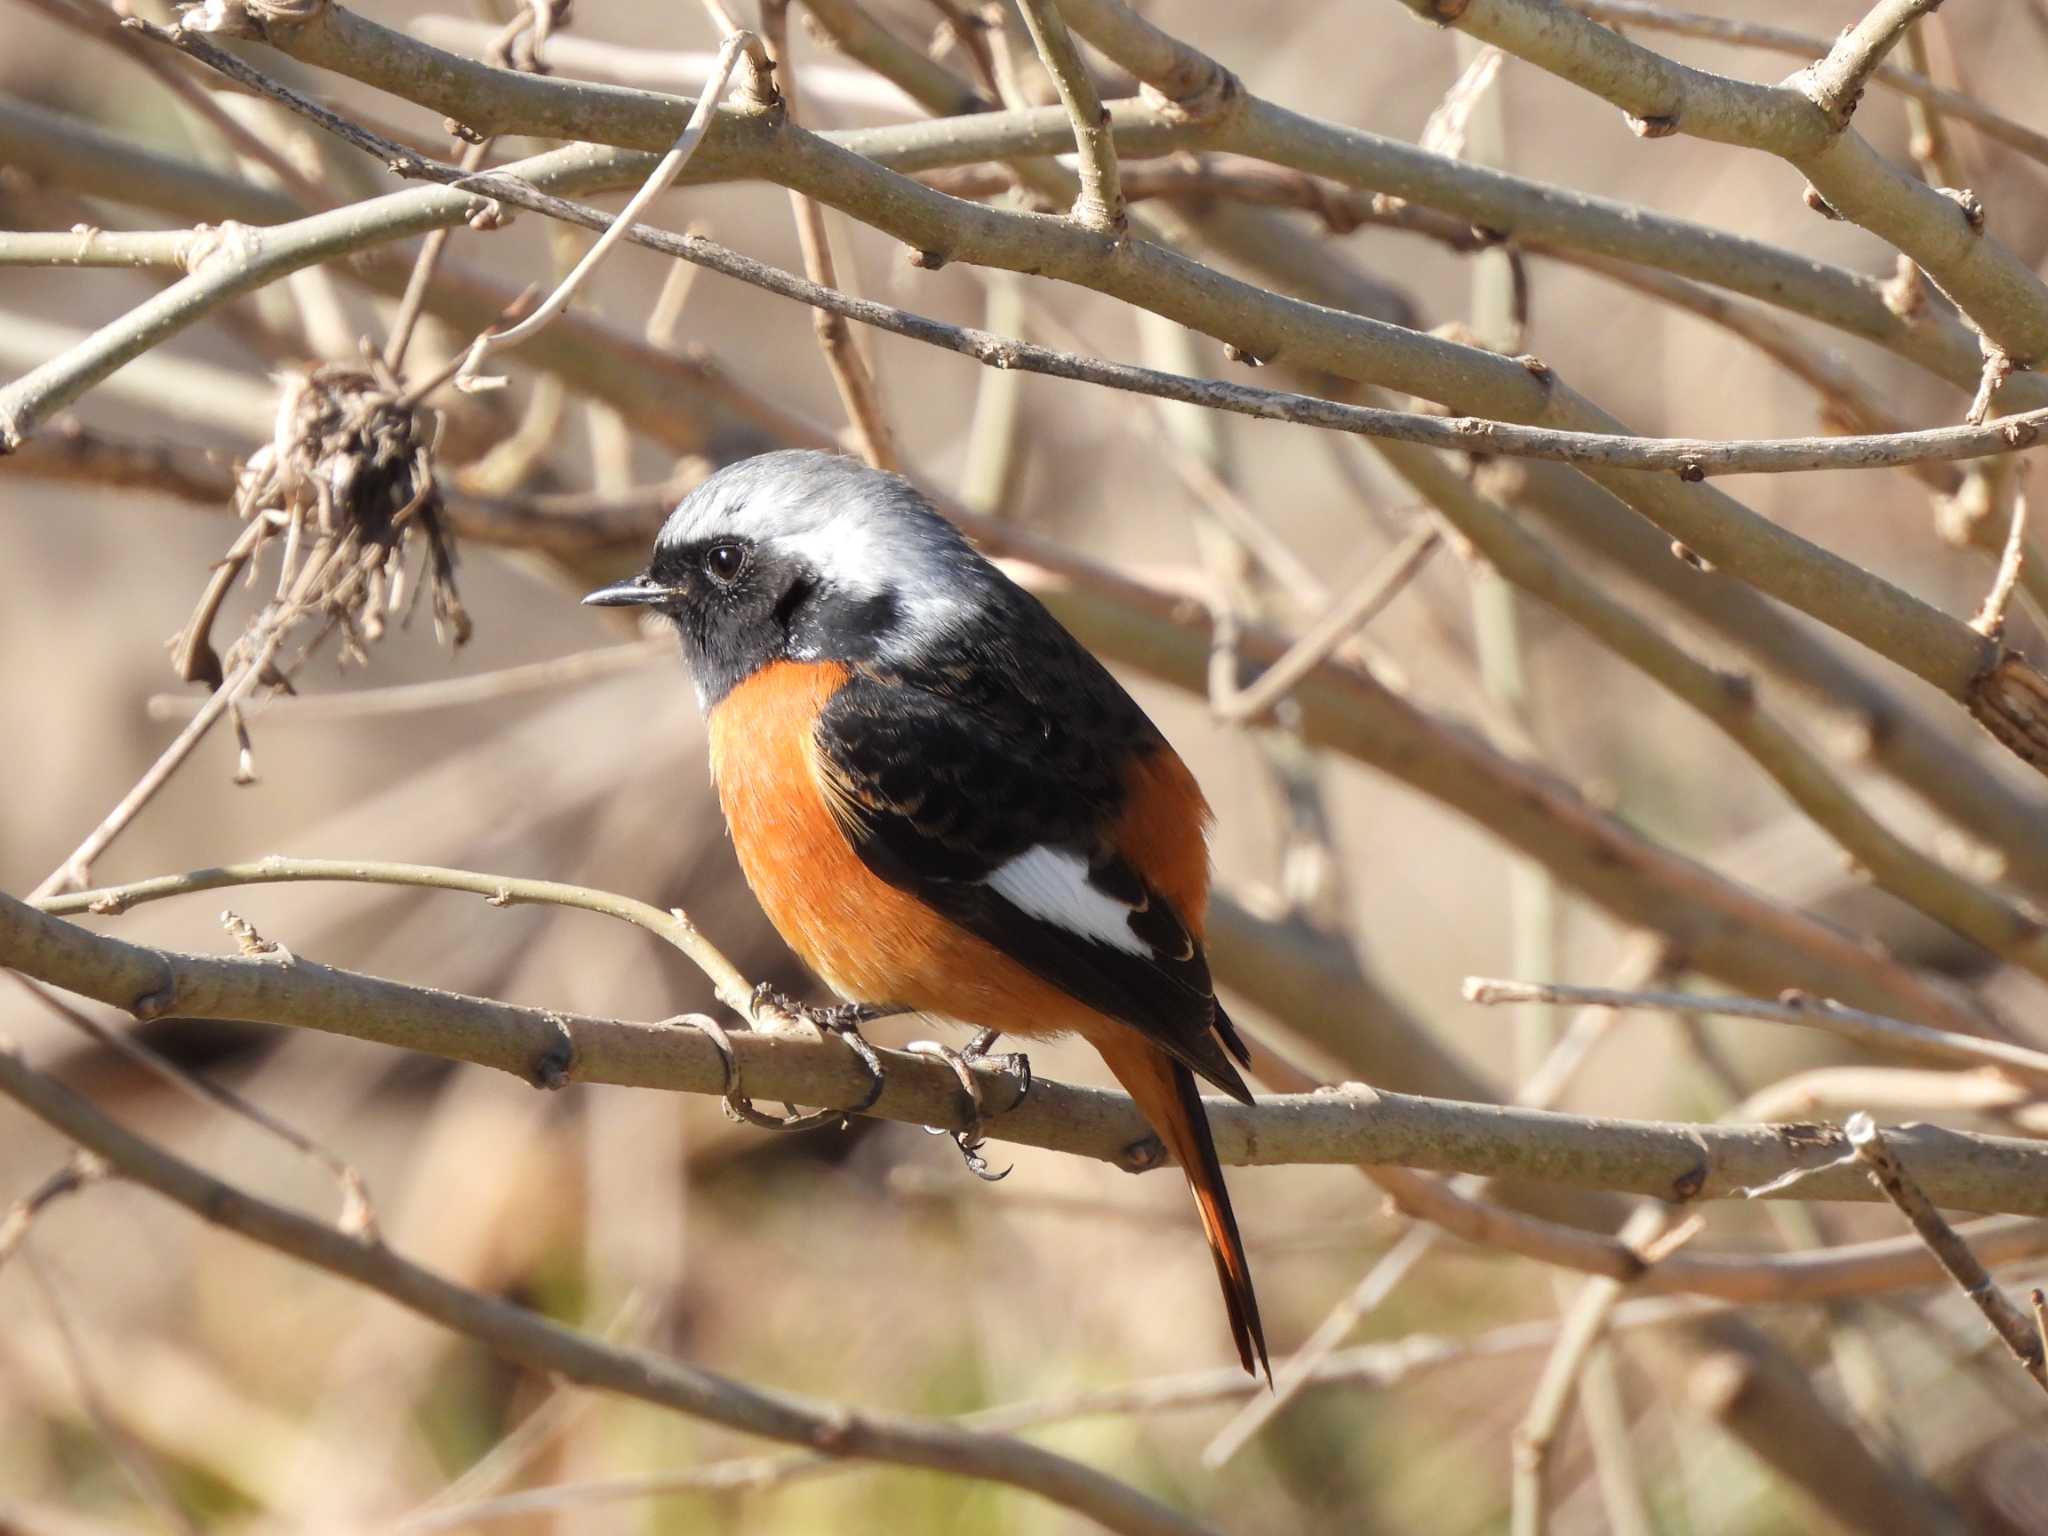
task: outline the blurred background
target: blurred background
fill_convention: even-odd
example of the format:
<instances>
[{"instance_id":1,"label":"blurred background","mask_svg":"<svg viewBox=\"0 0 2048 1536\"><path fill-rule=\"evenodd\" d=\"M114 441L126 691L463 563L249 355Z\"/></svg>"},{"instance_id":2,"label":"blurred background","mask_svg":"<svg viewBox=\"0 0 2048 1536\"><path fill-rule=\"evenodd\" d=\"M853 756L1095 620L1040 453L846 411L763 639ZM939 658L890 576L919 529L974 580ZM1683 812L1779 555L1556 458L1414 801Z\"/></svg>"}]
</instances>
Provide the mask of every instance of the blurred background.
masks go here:
<instances>
[{"instance_id":1,"label":"blurred background","mask_svg":"<svg viewBox=\"0 0 2048 1536\"><path fill-rule=\"evenodd\" d=\"M1442 1341L1373 1378L1311 1391L1218 1470L1199 1455L1241 1401L1061 1416L1091 1390L1229 1365L1211 1271L1179 1181L993 1143L1000 1186L969 1179L949 1142L883 1123L778 1138L729 1123L712 1100L578 1085L560 1093L318 1034L161 1020L142 1036L336 1150L364 1173L393 1246L461 1282L756 1383L925 1415L1045 1401L1057 1421L1033 1434L1236 1531L1492 1531L1506 1519L1511 1441L1549 1340L1560 1294L1535 1267L1447 1242L1358 1326L1353 1342ZM667 645L453 699L394 692L633 643L638 632L576 597L638 564L660 506L718 462L844 423L804 310L701 273L653 349L686 365L648 375L653 433L512 351L492 363L511 385L452 406L443 459L472 507L597 494L617 517L574 545L459 540L457 577L475 635L457 650L420 614L344 665L330 645L248 713L256 781L237 785L234 737L217 731L92 871L97 884L277 853L429 863L589 884L687 910L751 977L813 997L743 889L710 793L694 700ZM427 1512L515 1488L672 1472L760 1454L749 1441L648 1408L565 1390L377 1300L113 1184L52 1207L0 1277L0 1530L99 1532L184 1522L203 1530L429 1530ZM0 464L0 889L33 889L160 754L205 690L178 682L166 654L237 527L220 484L270 434L278 369L385 335L390 299L311 274L225 310L90 394L72 415L85 435L162 447L161 471L120 486ZM1283 629L1362 578L1427 512L1359 443L1010 374L885 336L858 334L911 475L944 496L1203 602L1247 582ZM1605 982L1628 960L1632 936L1422 793L1214 721L1201 697L1129 679L1217 805L1217 883L1253 922L1347 942L1396 1006L1500 1095L1528 1071L1532 1022L1458 1001L1468 973ZM1824 910L2027 1015L2039 996L1848 876L1835 849L1707 725L1453 547L1440 551L1359 642L1383 677L1585 788L1649 836L1784 899ZM133 941L228 953L223 904L300 955L417 983L603 1015L650 1019L714 1006L705 980L648 935L583 914L355 886L252 889L146 906L105 925ZM1956 1529L2048 1530L2040 1413L1958 1295L1912 1294L1856 1307L1759 1309L1750 1319L1882 1457L1941 1487ZM1474 118L1467 155L1888 277L1894 255L1855 227L1815 217L1782 162L1688 139L1637 139L1609 107L1510 58ZM1525 349L1645 434L1776 437L1823 430L1815 392L1737 336L1579 266L1528 255ZM1292 109L1412 141L1471 60L1458 40L1385 3L1169 1L1145 10ZM1017 1494L922 1473L851 1467L820 1477L564 1506L490 1520L504 1531L1069 1531L1079 1520ZM1701 1408L1695 1348L1651 1324L1617 1331L1609 1394L1655 1530L1757 1533L1814 1529L1824 1514ZM1070 286L907 262L900 246L834 215L841 285L949 320L1217 377L1243 377L1217 346ZM1408 1228L1351 1169L1234 1169L1230 1178L1276 1350L1293 1349ZM1637 1015L1604 1036L1561 1102L1586 1114L1711 1119L1742 1092L1847 1057L1823 1036ZM1323 301L1374 291L1410 324L1498 327L1501 271L1413 233L1264 210L1293 239L1259 271L1199 238L1218 210L1194 199L1171 210L1218 264ZM0 97L267 185L148 71L23 0L1 0ZM1750 477L1730 485L1750 506L1954 613L1975 609L1989 563L1943 536L1928 486L1901 474ZM0 1030L135 1126L270 1196L333 1211L333 1181L243 1121L190 1101L8 986ZM18 375L150 295L151 272L0 268L0 374ZM2019 5L1950 5L1929 38L1935 75L2037 127L2048 38ZM717 45L701 11L580 0L547 55L556 75L606 74L620 57ZM787 194L740 184L673 191L649 217L800 268ZM189 215L103 197L0 157L0 227L178 228ZM2048 248L2043 167L1958 128L1957 153L2003 241L2036 263ZM820 127L908 121L918 109L855 78L799 9L793 34L804 121ZM1775 312L1771 323L1847 367L1907 425L1957 420L1961 397L1891 356ZM526 215L500 233L455 232L445 263L514 291L555 274L584 243ZM1889 1207L1825 1208L1802 1239L1759 1210L1720 1205L1702 1245L1758 1249L1895 1234ZM577 313L638 341L663 292L667 261L621 247ZM222 98L311 180L357 196L396 184L244 101ZM1608 1529L1612 1510L1576 1418L1557 1448L1557 1530ZM0 1111L0 1201L25 1194L66 1152L23 1114ZM368 0L365 15L476 53L504 17ZM441 123L409 104L320 76L322 94L447 155ZM1796 59L1646 33L1648 44L1743 79L1778 79ZM1833 36L1862 6L1713 3L1715 13ZM1347 1062L1235 996L1232 1009L1333 1081ZM1873 91L1856 123L1887 156L1908 160L1901 98ZM952 6L868 0L873 18L923 48ZM1240 508L1278 545L1277 577L1252 576L1226 531ZM1522 691L1485 663L1474 614L1507 615ZM1105 1083L1092 1052L1060 1044L1032 1051L1041 1074ZM429 314L414 344L414 367L457 353L472 332ZM1946 708L1956 739L2023 787L2030 776ZM1869 785L1893 826L1933 842L1926 811ZM268 588L232 594L217 634L237 634ZM1052 100L1025 46L1022 90Z\"/></svg>"}]
</instances>

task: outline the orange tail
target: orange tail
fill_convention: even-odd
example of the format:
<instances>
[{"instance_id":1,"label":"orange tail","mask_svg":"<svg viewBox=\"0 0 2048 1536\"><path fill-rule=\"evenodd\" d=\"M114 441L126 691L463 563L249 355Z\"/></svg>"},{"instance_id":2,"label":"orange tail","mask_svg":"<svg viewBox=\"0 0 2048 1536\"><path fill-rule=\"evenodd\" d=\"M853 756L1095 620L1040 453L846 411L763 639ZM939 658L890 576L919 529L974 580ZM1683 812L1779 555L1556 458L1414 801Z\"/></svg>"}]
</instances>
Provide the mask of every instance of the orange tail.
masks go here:
<instances>
[{"instance_id":1,"label":"orange tail","mask_svg":"<svg viewBox=\"0 0 2048 1536\"><path fill-rule=\"evenodd\" d=\"M1256 1376L1262 1367L1270 1383L1272 1375L1248 1262L1233 1214L1211 1132L1192 1071L1135 1034L1119 1031L1117 1039L1093 1041L1113 1072L1184 1171L1196 1201L1204 1231L1213 1254L1233 1336L1244 1369Z\"/></svg>"}]
</instances>

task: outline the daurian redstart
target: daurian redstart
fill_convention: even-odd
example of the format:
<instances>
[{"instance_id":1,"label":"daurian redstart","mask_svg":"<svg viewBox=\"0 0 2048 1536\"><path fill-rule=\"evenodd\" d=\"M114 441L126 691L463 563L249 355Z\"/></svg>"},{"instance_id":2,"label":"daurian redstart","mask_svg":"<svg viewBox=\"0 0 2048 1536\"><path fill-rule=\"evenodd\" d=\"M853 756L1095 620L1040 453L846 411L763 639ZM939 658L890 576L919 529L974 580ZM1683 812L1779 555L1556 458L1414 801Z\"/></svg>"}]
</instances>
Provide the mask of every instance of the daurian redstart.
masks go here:
<instances>
[{"instance_id":1,"label":"daurian redstart","mask_svg":"<svg viewBox=\"0 0 2048 1536\"><path fill-rule=\"evenodd\" d=\"M847 1001L929 1013L1028 1038L1078 1034L1099 1052L1188 1176L1215 1260L1235 1345L1247 1371L1267 1359L1251 1275L1197 1087L1197 1073L1243 1103L1253 1097L1230 1057L1249 1064L1248 1051L1214 994L1202 944L1209 883L1208 807L1189 769L1113 676L1032 597L990 563L904 479L820 452L786 450L734 463L702 482L665 522L646 573L589 595L591 605L646 605L673 619L708 722L712 773L744 875L773 925L802 960Z\"/></svg>"}]
</instances>

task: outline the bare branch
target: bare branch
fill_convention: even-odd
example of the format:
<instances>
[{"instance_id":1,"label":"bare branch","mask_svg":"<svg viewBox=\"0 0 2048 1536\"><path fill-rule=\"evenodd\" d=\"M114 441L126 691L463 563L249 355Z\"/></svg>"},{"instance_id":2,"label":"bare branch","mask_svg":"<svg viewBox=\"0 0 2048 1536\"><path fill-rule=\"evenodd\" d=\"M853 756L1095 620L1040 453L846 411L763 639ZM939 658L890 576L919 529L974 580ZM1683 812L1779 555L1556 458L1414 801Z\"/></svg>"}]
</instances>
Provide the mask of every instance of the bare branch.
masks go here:
<instances>
[{"instance_id":1,"label":"bare branch","mask_svg":"<svg viewBox=\"0 0 2048 1536\"><path fill-rule=\"evenodd\" d=\"M1740 997L1704 997L1686 993L1616 991L1604 988L1515 982L1471 977L1464 982L1464 998L1481 1006L1533 1002L1591 1005L1746 1018L1796 1024L1824 1030L1870 1049L1942 1061L1961 1066L1989 1066L2035 1087L2048 1087L2048 1054L2015 1044L1937 1030L1796 993L1783 994L1776 1002Z\"/></svg>"},{"instance_id":2,"label":"bare branch","mask_svg":"<svg viewBox=\"0 0 2048 1536\"><path fill-rule=\"evenodd\" d=\"M1910 1172L1870 1116L1860 1112L1850 1117L1845 1128L1850 1143L1867 1167L1872 1182L1905 1214L1922 1240L1977 1307L2020 1364L2045 1391L2048 1386L2048 1338L2006 1298L1975 1255L1941 1215L1917 1178Z\"/></svg>"},{"instance_id":3,"label":"bare branch","mask_svg":"<svg viewBox=\"0 0 2048 1536\"><path fill-rule=\"evenodd\" d=\"M499 1068L546 1086L584 1080L724 1094L735 1062L754 1097L806 1104L851 1104L862 1096L868 1077L841 1042L800 1034L736 1032L727 1051L705 1031L677 1025L635 1025L409 987L307 961L179 955L98 936L0 896L0 964L142 1016L252 1018L379 1041ZM1570 1183L1682 1201L1732 1197L1795 1173L1803 1198L1876 1198L1855 1169L1840 1167L1840 1132L1831 1128L1669 1126L1472 1105L1385 1093L1355 1083L1335 1092L1273 1099L1251 1108L1211 1100L1208 1114L1225 1163L1364 1162ZM1021 1100L1001 1071L978 1067L989 1076L989 1102L1004 1106L987 1127L999 1139L1054 1147L1131 1166L1151 1165L1150 1135L1125 1096L1038 1080ZM2048 1213L2048 1149L2035 1142L1910 1126L1894 1136L1912 1149L1923 1181L1945 1205L1971 1210ZM947 1065L893 1051L874 1116L959 1129L968 1122L956 1079ZM637 905L622 897L586 893L578 902L624 915Z\"/></svg>"},{"instance_id":4,"label":"bare branch","mask_svg":"<svg viewBox=\"0 0 2048 1536\"><path fill-rule=\"evenodd\" d=\"M1838 130L1847 128L1867 84L1912 24L1938 8L1943 0L1882 0L1860 22L1845 31L1826 56L1811 67L1804 82L1808 94Z\"/></svg>"}]
</instances>

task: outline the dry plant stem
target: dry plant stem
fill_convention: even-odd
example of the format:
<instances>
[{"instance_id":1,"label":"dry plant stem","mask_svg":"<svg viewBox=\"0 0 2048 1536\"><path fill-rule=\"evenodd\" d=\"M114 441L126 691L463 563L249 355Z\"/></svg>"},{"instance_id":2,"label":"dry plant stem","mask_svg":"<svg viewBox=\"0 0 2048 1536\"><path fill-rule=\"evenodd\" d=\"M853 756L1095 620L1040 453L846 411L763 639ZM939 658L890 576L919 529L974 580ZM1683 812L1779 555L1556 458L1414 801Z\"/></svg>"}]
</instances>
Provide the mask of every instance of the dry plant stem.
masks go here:
<instances>
[{"instance_id":1,"label":"dry plant stem","mask_svg":"<svg viewBox=\"0 0 2048 1536\"><path fill-rule=\"evenodd\" d=\"M2048 1101L2031 1089L1995 1072L1963 1073L1925 1069L1853 1066L1807 1069L1757 1089L1723 1117L1732 1121L1753 1123L1799 1119L1862 1108L1882 1107L1887 1113L1984 1117L2009 1124L2024 1134L2048 1135Z\"/></svg>"},{"instance_id":2,"label":"dry plant stem","mask_svg":"<svg viewBox=\"0 0 2048 1536\"><path fill-rule=\"evenodd\" d=\"M1078 158L1081 192L1071 214L1078 223L1115 241L1123 239L1127 225L1115 146L1109 128L1109 121L1093 79L1054 0L1019 0L1019 9L1041 59L1051 77L1073 125Z\"/></svg>"},{"instance_id":3,"label":"dry plant stem","mask_svg":"<svg viewBox=\"0 0 2048 1536\"><path fill-rule=\"evenodd\" d=\"M1902 1211L1923 1241L1979 1310L2019 1363L2044 1390L2048 1390L2048 1347L2041 1330L2016 1308L1992 1280L1985 1267L1945 1219L1870 1116L1859 1112L1848 1120L1845 1133L1876 1187Z\"/></svg>"},{"instance_id":4,"label":"dry plant stem","mask_svg":"<svg viewBox=\"0 0 2048 1536\"><path fill-rule=\"evenodd\" d=\"M884 413L876 380L855 346L845 317L814 307L811 315L820 348L866 462L876 468L899 473L903 467L895 438ZM794 190L790 195L806 277L825 288L837 288L837 278L822 207L814 200ZM761 11L763 33L777 71L777 82L787 114L795 114L797 102L794 63L787 42L788 0L763 0Z\"/></svg>"},{"instance_id":5,"label":"dry plant stem","mask_svg":"<svg viewBox=\"0 0 2048 1536\"><path fill-rule=\"evenodd\" d=\"M1705 997L1687 993L1628 991L1591 987L1529 983L1472 977L1463 984L1465 1000L1482 1005L1540 1003L1581 1005L1744 1018L1800 1025L1832 1033L1873 1051L1910 1055L1966 1067L1989 1067L2036 1088L2048 1088L2048 1053L2001 1041L1941 1031L1819 999L1793 995L1774 1001L1736 997Z\"/></svg>"},{"instance_id":6,"label":"dry plant stem","mask_svg":"<svg viewBox=\"0 0 2048 1536\"><path fill-rule=\"evenodd\" d=\"M1565 1312L1558 1337L1545 1363L1528 1407L1511 1440L1511 1530L1514 1536L1540 1536L1549 1529L1549 1493L1552 1450L1588 1359L1622 1296L1623 1283L1600 1276L1585 1281ZM1637 1250L1661 1235L1670 1220L1665 1207L1653 1204L1639 1209L1617 1234L1617 1240Z\"/></svg>"},{"instance_id":7,"label":"dry plant stem","mask_svg":"<svg viewBox=\"0 0 2048 1536\"><path fill-rule=\"evenodd\" d=\"M730 1086L727 1057L707 1033L692 1027L624 1023L410 987L308 961L179 955L99 936L0 896L0 965L145 1017L232 1018L317 1029L492 1066L539 1083L591 1081L724 1094ZM1694 1126L1611 1120L1379 1093L1356 1083L1333 1092L1277 1098L1249 1108L1211 1100L1208 1113L1225 1163L1364 1162L1610 1189L1675 1201L1736 1197L1795 1173L1802 1198L1876 1198L1855 1169L1840 1166L1841 1132L1829 1127ZM2048 1148L2036 1142L1913 1126L1893 1133L1910 1150L1921 1180L1945 1206L1985 1212L2048 1213ZM990 1103L1007 1105L987 1125L995 1137L1140 1166L1158 1162L1149 1134L1124 1096L1039 1080L1021 1102L1000 1070L978 1069L986 1075ZM841 1043L800 1032L742 1032L728 1042L750 1094L758 1098L819 1105L854 1103L869 1085L865 1071ZM948 1065L892 1051L884 1089L871 1112L881 1118L959 1128L969 1119ZM625 908L624 899L595 894L590 901Z\"/></svg>"},{"instance_id":8,"label":"dry plant stem","mask_svg":"<svg viewBox=\"0 0 2048 1536\"><path fill-rule=\"evenodd\" d=\"M240 1191L121 1127L63 1086L26 1066L16 1049L0 1043L0 1090L121 1174L218 1226L375 1291L516 1361L582 1385L621 1394L747 1433L849 1457L891 1462L1003 1483L1038 1495L1130 1536L1193 1536L1208 1529L1095 1470L1026 1443L930 1421L862 1411L753 1388L648 1351L611 1346L508 1303L454 1284L376 1244Z\"/></svg>"},{"instance_id":9,"label":"dry plant stem","mask_svg":"<svg viewBox=\"0 0 2048 1536\"><path fill-rule=\"evenodd\" d=\"M766 60L759 39L750 33L735 31L724 39L705 89L682 133L626 205L547 298L529 316L509 328L481 332L472 345L457 376L458 385L476 378L488 355L518 345L549 325L568 305L577 290L635 222L639 213L670 187L698 149L743 53L765 72Z\"/></svg>"},{"instance_id":10,"label":"dry plant stem","mask_svg":"<svg viewBox=\"0 0 2048 1536\"><path fill-rule=\"evenodd\" d=\"M1245 687L1211 695L1212 713L1224 723L1256 723L1269 714L1305 677L1383 610L1408 584L1441 542L1434 524L1422 524L1389 551L1350 595L1331 605L1280 658Z\"/></svg>"},{"instance_id":11,"label":"dry plant stem","mask_svg":"<svg viewBox=\"0 0 2048 1536\"><path fill-rule=\"evenodd\" d=\"M44 1209L62 1198L79 1192L106 1177L107 1166L92 1154L81 1151L73 1154L64 1164L27 1194L14 1202L0 1219L0 1269L4 1267L26 1238L31 1226Z\"/></svg>"},{"instance_id":12,"label":"dry plant stem","mask_svg":"<svg viewBox=\"0 0 2048 1536\"><path fill-rule=\"evenodd\" d=\"M1284 299L1222 277L1159 247L1135 240L1102 252L1098 238L1066 223L960 204L789 124L751 119L721 120L734 137L772 135L775 147L761 168L773 178L844 209L937 257L1034 270L1108 293L1232 342L1253 357L1280 357L1434 398L1477 406L1493 416L1609 435L1620 425L1542 370L1382 324ZM2032 702L2034 675L2023 664L1989 657L1982 637L1868 572L1781 529L1717 492L1668 477L1589 464L1588 472L1669 533L1717 565L1849 635L1961 700L2019 755L2048 763L2048 725ZM388 67L369 68L362 51L374 34L379 52L395 49L428 65L427 79L413 73L393 87L452 111L458 101L520 119L565 106L525 76L504 75L422 48L328 5L315 26L290 32L289 46L302 56L389 80ZM597 87L578 87L574 94L587 133ZM1113 1L1087 0L1070 20ZM2004 349L2017 359L2031 355L2014 341Z\"/></svg>"},{"instance_id":13,"label":"dry plant stem","mask_svg":"<svg viewBox=\"0 0 2048 1536\"><path fill-rule=\"evenodd\" d=\"M1647 267L1575 252L1549 252L1554 258L1592 272L1664 303L1685 310L1738 336L1810 386L1821 398L1824 417L1840 424L1843 430L1863 434L1890 434L1908 429L1863 377L1837 355L1806 340L1768 312L1742 304L1706 286ZM1963 474L1950 463L1928 461L1903 467L1939 495L1953 495L1962 484Z\"/></svg>"}]
</instances>

